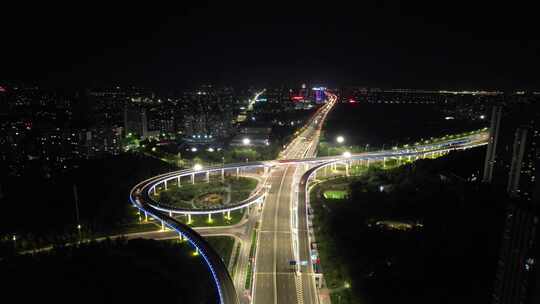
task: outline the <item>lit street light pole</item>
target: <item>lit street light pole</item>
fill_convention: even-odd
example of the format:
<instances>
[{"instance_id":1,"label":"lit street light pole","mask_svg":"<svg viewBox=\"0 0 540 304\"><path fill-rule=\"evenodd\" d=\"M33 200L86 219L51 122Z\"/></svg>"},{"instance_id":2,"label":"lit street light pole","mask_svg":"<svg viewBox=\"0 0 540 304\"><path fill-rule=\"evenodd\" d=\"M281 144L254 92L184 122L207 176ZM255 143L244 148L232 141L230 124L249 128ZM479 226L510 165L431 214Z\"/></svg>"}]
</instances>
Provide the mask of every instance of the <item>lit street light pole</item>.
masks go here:
<instances>
[{"instance_id":1,"label":"lit street light pole","mask_svg":"<svg viewBox=\"0 0 540 304\"><path fill-rule=\"evenodd\" d=\"M78 201L78 197L77 188L75 184L73 184L73 190L75 206L77 229L78 230L79 242L81 242L82 238L81 229L82 227L80 223L79 212Z\"/></svg>"}]
</instances>

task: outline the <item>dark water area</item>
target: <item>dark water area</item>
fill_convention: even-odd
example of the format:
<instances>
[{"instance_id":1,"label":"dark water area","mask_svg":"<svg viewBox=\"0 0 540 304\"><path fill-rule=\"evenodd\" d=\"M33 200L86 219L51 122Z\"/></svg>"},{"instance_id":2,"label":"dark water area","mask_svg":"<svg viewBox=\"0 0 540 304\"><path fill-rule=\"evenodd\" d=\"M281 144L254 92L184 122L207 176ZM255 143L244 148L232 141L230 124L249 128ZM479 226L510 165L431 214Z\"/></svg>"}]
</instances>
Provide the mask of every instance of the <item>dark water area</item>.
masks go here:
<instances>
[{"instance_id":1,"label":"dark water area","mask_svg":"<svg viewBox=\"0 0 540 304\"><path fill-rule=\"evenodd\" d=\"M388 147L399 144L405 144L425 139L475 130L487 126L487 121L475 121L455 119L446 121L447 114L443 113L444 108L441 106L421 104L364 104L360 103L350 104L345 103L336 105L329 115L325 127L325 139L331 142L339 135L344 136L346 140L345 145L364 145L369 144L370 147Z\"/></svg>"}]
</instances>

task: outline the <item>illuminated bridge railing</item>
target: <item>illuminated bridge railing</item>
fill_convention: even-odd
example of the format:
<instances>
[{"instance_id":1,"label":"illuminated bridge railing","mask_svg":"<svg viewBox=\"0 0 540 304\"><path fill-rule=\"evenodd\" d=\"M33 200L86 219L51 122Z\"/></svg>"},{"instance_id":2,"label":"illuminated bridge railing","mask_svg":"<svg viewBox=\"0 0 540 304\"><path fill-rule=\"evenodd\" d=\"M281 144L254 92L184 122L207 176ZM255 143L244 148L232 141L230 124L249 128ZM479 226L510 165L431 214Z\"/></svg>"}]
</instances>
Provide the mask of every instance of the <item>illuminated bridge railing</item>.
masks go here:
<instances>
[{"instance_id":1,"label":"illuminated bridge railing","mask_svg":"<svg viewBox=\"0 0 540 304\"><path fill-rule=\"evenodd\" d=\"M244 169L261 168L269 168L272 166L267 163L256 162L252 163L233 164L222 167L212 167L202 170L182 170L164 174L155 177L148 180L140 190L141 194L144 198L145 202L157 210L177 214L209 214L227 212L244 208L263 201L267 191L265 186L266 180L260 182L256 188L247 199L241 201L228 206L224 206L199 210L195 209L181 208L160 202L152 198L151 192L159 185L167 181L195 174L205 174L211 172L218 172L224 170L234 170L238 168Z\"/></svg>"}]
</instances>

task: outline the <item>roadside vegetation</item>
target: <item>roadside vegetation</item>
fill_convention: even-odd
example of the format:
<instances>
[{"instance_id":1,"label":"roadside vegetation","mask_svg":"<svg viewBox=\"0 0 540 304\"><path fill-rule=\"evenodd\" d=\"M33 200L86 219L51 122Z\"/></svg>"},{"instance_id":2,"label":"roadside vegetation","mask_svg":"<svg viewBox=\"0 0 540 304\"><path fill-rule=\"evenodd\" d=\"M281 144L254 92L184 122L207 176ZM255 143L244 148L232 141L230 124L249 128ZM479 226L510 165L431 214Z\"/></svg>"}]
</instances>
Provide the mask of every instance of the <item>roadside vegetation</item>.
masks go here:
<instances>
[{"instance_id":1,"label":"roadside vegetation","mask_svg":"<svg viewBox=\"0 0 540 304\"><path fill-rule=\"evenodd\" d=\"M491 227L502 228L504 207L497 202L505 195L496 189L487 189L472 181L477 175L485 149L477 149L452 154L433 160L427 159L386 170L373 166L359 176L346 178L335 178L315 185L310 193L311 203L314 213L313 223L323 272L331 295L332 303L389 303L394 302L417 303L488 302L495 272L500 233ZM325 197L325 193L341 194Z\"/></svg>"}]
</instances>

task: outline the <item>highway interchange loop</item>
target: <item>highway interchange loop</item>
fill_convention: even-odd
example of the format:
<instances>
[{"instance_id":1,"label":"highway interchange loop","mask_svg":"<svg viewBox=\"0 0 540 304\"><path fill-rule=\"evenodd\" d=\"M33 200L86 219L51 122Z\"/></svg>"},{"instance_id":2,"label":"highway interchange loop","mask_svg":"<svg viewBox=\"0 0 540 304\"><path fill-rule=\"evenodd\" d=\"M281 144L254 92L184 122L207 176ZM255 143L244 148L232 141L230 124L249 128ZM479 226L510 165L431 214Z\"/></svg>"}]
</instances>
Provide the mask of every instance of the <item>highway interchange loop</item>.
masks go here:
<instances>
[{"instance_id":1,"label":"highway interchange loop","mask_svg":"<svg viewBox=\"0 0 540 304\"><path fill-rule=\"evenodd\" d=\"M315 172L323 167L337 163L345 163L351 161L378 161L388 158L408 158L429 155L429 153L440 153L460 149L465 149L483 145L488 141L485 132L458 139L445 141L435 144L418 146L408 149L391 150L354 154L347 157L341 156L258 162L231 164L223 166L210 167L199 170L183 170L171 172L153 177L139 183L131 190L129 198L131 203L147 216L151 216L179 234L181 238L186 239L202 256L211 273L218 292L220 303L240 303L231 278L226 267L220 257L200 235L187 225L173 218L171 214L199 214L220 213L247 207L253 204L262 203L267 191L263 183L257 187L248 199L229 206L203 210L193 210L182 208L178 208L161 204L152 198L151 193L159 186L166 188L166 182L186 176L193 176L192 181L196 174L206 174L207 178L210 172L221 172L221 174L228 170L240 170L264 168L265 173L273 167L294 164L310 164L315 166L305 172L300 180L299 201L307 209L307 190L308 182Z\"/></svg>"}]
</instances>

